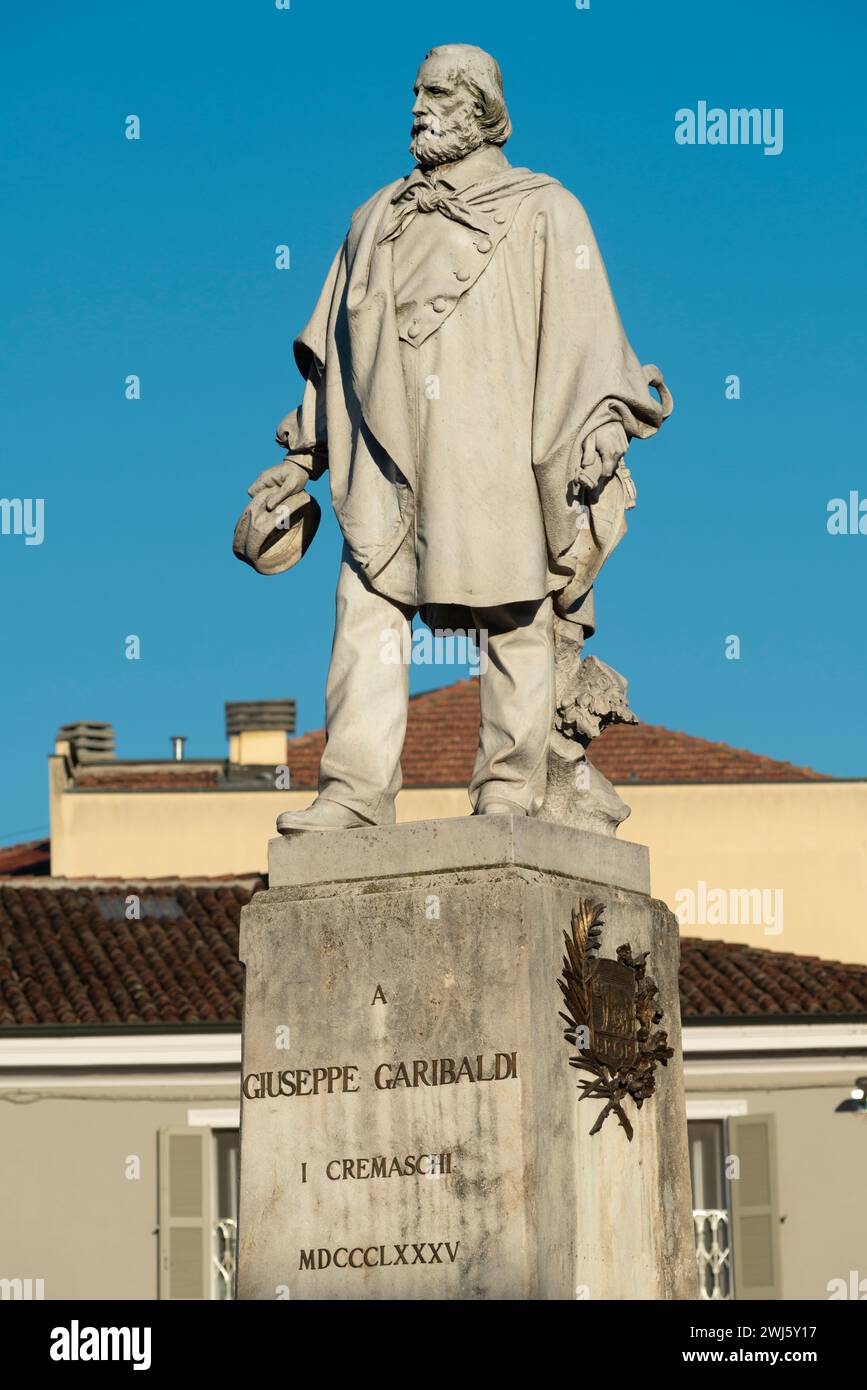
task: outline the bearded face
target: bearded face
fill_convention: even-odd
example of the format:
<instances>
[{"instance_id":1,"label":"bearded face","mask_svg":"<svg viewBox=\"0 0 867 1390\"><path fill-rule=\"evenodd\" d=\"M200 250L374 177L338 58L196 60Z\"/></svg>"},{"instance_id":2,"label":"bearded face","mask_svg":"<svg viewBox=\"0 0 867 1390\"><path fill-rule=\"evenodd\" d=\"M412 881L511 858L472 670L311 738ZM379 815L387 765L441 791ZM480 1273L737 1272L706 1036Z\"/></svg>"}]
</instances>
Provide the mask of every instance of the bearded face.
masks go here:
<instances>
[{"instance_id":1,"label":"bearded face","mask_svg":"<svg viewBox=\"0 0 867 1390\"><path fill-rule=\"evenodd\" d=\"M462 83L459 76L441 57L433 56L425 60L419 71L415 87L416 100L414 104L410 151L421 167L432 167L460 159L483 145L486 139L479 125L479 111L470 92Z\"/></svg>"}]
</instances>

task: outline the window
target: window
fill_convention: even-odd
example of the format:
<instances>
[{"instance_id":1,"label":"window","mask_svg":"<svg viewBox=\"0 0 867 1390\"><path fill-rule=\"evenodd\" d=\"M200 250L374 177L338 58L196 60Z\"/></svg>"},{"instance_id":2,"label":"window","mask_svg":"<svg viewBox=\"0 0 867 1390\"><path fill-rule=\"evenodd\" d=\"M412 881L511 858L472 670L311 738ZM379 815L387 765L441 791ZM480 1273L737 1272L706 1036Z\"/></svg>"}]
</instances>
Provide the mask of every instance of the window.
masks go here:
<instances>
[{"instance_id":1,"label":"window","mask_svg":"<svg viewBox=\"0 0 867 1390\"><path fill-rule=\"evenodd\" d=\"M159 1132L159 1298L173 1300L222 1300L235 1298L239 1175L239 1134L235 1117L235 1128L225 1127L227 1121L217 1113L197 1125L166 1129Z\"/></svg>"},{"instance_id":2,"label":"window","mask_svg":"<svg viewBox=\"0 0 867 1390\"><path fill-rule=\"evenodd\" d=\"M215 1277L213 1297L217 1299L235 1299L240 1148L239 1131L226 1129L213 1131L216 1206L214 1217L214 1271Z\"/></svg>"},{"instance_id":3,"label":"window","mask_svg":"<svg viewBox=\"0 0 867 1390\"><path fill-rule=\"evenodd\" d=\"M700 1298L711 1301L731 1300L734 1296L731 1250L731 1211L725 1167L726 1125L724 1120L688 1121L688 1134L696 1249L699 1275Z\"/></svg>"},{"instance_id":4,"label":"window","mask_svg":"<svg viewBox=\"0 0 867 1390\"><path fill-rule=\"evenodd\" d=\"M727 1119L704 1118L687 1121L696 1245L701 1299L711 1300L769 1300L781 1298L778 1207L774 1116L738 1114L729 1109Z\"/></svg>"}]
</instances>

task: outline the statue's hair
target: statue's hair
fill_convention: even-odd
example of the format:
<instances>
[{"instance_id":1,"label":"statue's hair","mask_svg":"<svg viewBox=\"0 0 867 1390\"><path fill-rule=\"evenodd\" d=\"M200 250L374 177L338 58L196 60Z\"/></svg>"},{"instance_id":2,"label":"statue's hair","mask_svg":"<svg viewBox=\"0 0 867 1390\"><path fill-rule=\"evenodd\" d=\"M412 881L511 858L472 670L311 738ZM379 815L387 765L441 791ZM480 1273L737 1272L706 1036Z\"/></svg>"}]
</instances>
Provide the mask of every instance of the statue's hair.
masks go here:
<instances>
[{"instance_id":1,"label":"statue's hair","mask_svg":"<svg viewBox=\"0 0 867 1390\"><path fill-rule=\"evenodd\" d=\"M504 98L502 75L499 66L493 56L477 46L459 44L448 44L435 47L426 54L426 59L435 56L453 60L453 73L462 81L483 111L479 119L479 126L487 143L503 146L512 134L511 122Z\"/></svg>"}]
</instances>

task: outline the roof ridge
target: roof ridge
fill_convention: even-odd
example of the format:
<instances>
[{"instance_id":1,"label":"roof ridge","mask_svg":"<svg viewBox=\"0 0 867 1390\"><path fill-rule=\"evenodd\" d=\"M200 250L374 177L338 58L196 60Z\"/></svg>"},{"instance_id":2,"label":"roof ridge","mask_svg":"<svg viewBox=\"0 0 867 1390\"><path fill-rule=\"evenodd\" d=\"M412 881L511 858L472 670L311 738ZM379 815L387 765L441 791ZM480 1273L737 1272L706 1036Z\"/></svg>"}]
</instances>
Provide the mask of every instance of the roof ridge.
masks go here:
<instances>
[{"instance_id":1,"label":"roof ridge","mask_svg":"<svg viewBox=\"0 0 867 1390\"><path fill-rule=\"evenodd\" d=\"M659 724L641 721L638 725L611 725L592 746L593 761L612 782L669 783L673 782L834 781L832 776L801 764ZM402 760L405 787L467 785L476 753L478 717L470 697L478 699L479 677L472 676L413 694L409 701L409 716ZM321 727L290 738L287 748L297 756L314 752L326 735ZM315 768L311 765L292 772L315 786ZM455 718L448 722L450 704Z\"/></svg>"},{"instance_id":2,"label":"roof ridge","mask_svg":"<svg viewBox=\"0 0 867 1390\"><path fill-rule=\"evenodd\" d=\"M703 735L692 734L682 729L670 729L666 726L639 720L639 727L649 732L686 739L713 749L736 753L743 756L760 759L782 766L791 767L803 772L809 772L813 777L833 779L832 775L815 771L807 765L795 763L788 759L781 759L769 754L759 753L742 745L736 745L717 739L710 739Z\"/></svg>"},{"instance_id":3,"label":"roof ridge","mask_svg":"<svg viewBox=\"0 0 867 1390\"><path fill-rule=\"evenodd\" d=\"M788 961L806 962L822 966L867 973L867 963L847 962L827 958L812 954L805 954L765 947L755 946L750 943L727 941L721 938L708 938L680 936L681 949L700 950L704 948L721 948L727 953L747 953L769 959L775 962Z\"/></svg>"}]
</instances>

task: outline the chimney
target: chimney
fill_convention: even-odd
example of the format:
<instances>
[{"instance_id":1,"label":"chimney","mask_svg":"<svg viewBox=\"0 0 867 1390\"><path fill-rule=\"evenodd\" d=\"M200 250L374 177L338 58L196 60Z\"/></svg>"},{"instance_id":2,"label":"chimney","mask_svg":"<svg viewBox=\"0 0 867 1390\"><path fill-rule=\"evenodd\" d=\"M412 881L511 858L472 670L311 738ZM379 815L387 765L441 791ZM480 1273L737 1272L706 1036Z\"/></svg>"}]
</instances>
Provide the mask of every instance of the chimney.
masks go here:
<instances>
[{"instance_id":1,"label":"chimney","mask_svg":"<svg viewBox=\"0 0 867 1390\"><path fill-rule=\"evenodd\" d=\"M296 705L293 699L267 701L226 702L226 729L229 741L229 760L230 764L268 766L275 767L285 764L287 753L287 736L296 730Z\"/></svg>"},{"instance_id":2,"label":"chimney","mask_svg":"<svg viewBox=\"0 0 867 1390\"><path fill-rule=\"evenodd\" d=\"M73 765L111 762L116 759L114 727L109 723L92 721L79 721L63 725L58 731L55 741L55 753L65 755Z\"/></svg>"},{"instance_id":3,"label":"chimney","mask_svg":"<svg viewBox=\"0 0 867 1390\"><path fill-rule=\"evenodd\" d=\"M174 761L183 761L185 744L187 740L186 736L176 736L170 736L170 741L172 745Z\"/></svg>"}]
</instances>

